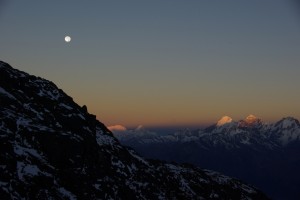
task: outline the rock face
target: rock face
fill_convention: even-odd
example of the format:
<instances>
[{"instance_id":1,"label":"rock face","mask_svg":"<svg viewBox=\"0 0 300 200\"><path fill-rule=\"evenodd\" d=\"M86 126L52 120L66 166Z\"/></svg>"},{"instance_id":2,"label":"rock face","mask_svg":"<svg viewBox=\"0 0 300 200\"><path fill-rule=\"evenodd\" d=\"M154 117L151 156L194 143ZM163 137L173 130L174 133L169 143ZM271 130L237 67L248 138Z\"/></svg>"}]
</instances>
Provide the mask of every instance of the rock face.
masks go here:
<instances>
[{"instance_id":1,"label":"rock face","mask_svg":"<svg viewBox=\"0 0 300 200\"><path fill-rule=\"evenodd\" d=\"M51 82L14 69L4 62L0 62L0 166L0 199L175 199L267 199L265 195L254 188L244 184L239 181L208 170L202 170L196 167L185 165L180 165L145 159L139 156L132 150L123 147L107 128L92 115L87 112L87 108L78 106L72 99Z\"/></svg>"}]
</instances>

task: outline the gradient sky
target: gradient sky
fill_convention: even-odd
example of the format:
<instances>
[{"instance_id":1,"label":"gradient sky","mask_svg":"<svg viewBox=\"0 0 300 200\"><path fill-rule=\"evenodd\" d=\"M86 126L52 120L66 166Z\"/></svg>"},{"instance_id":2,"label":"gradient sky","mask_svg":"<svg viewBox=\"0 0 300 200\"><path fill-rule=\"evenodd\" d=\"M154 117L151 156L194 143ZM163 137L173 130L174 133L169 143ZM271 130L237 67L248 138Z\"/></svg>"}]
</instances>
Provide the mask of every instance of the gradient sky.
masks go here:
<instances>
[{"instance_id":1,"label":"gradient sky","mask_svg":"<svg viewBox=\"0 0 300 200\"><path fill-rule=\"evenodd\" d=\"M291 0L228 0L224 1L210 0L161 0L137 1L64 0L38 1L0 0L0 59L23 71L51 80L71 96L81 105L87 105L90 113L96 114L98 119L107 125L120 124L127 126L136 126L140 124L148 126L188 126L215 123L222 115L228 115L237 120L244 118L249 114L254 114L268 122L276 121L286 116L293 116L300 119L300 9L299 4ZM65 34L73 38L70 43L64 43Z\"/></svg>"}]
</instances>

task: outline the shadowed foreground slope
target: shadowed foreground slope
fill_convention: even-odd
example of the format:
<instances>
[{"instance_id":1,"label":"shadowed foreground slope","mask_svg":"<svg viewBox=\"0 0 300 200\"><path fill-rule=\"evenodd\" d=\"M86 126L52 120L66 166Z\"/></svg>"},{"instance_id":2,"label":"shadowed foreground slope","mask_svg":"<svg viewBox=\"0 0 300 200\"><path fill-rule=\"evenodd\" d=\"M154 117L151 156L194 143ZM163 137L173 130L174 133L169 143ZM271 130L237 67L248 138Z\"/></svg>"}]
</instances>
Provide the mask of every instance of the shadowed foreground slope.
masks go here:
<instances>
[{"instance_id":1,"label":"shadowed foreground slope","mask_svg":"<svg viewBox=\"0 0 300 200\"><path fill-rule=\"evenodd\" d=\"M172 164L147 160L137 155L134 151L126 149L114 138L112 134L101 122L97 121L95 116L88 113L86 107L80 107L68 96L51 82L14 69L5 63L0 62L0 166L0 193L1 199L135 199L261 199L268 199L256 189L237 180L224 176L212 171L204 170L191 166Z\"/></svg>"}]
</instances>

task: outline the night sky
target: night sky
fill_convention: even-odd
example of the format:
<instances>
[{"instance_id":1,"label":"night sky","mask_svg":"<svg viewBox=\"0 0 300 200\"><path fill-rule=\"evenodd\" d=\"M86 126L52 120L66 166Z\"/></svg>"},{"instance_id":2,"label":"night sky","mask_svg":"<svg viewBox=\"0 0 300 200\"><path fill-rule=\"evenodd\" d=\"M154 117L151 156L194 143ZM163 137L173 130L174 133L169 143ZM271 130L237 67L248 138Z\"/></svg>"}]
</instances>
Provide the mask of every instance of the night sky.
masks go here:
<instances>
[{"instance_id":1,"label":"night sky","mask_svg":"<svg viewBox=\"0 0 300 200\"><path fill-rule=\"evenodd\" d=\"M287 116L292 116L300 119L300 9L299 4L291 0L228 0L224 1L210 0L163 0L135 1L65 0L37 1L1 0L0 5L0 59L23 71L45 78L54 82L81 105L87 105L89 112L97 115L97 118L107 125L121 124L127 126L136 126L140 124L147 126L198 126L213 123L225 114L238 121L251 113L268 122L272 122ZM69 44L64 41L66 34L73 38Z\"/></svg>"}]
</instances>

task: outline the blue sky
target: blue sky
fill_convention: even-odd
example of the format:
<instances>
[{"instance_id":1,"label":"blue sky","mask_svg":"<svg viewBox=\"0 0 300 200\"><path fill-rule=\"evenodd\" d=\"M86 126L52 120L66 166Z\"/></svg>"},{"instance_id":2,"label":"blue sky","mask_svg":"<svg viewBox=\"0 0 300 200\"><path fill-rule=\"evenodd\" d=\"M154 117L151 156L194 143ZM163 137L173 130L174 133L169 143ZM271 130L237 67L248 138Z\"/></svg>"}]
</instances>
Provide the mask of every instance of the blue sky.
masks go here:
<instances>
[{"instance_id":1,"label":"blue sky","mask_svg":"<svg viewBox=\"0 0 300 200\"><path fill-rule=\"evenodd\" d=\"M289 116L300 118L299 101L300 69L299 65L300 51L300 22L299 5L296 1L270 0L260 0L194 1L190 0L184 1L80 1L76 0L70 1L20 1L1 1L0 18L1 31L0 44L1 59L20 69L53 81L81 105L86 104L91 112L107 125L120 124L131 126L142 124L149 126L196 125L213 123L225 114L237 120L243 118L251 113L268 121L278 120L282 117ZM70 43L64 43L65 34L73 38Z\"/></svg>"}]
</instances>

